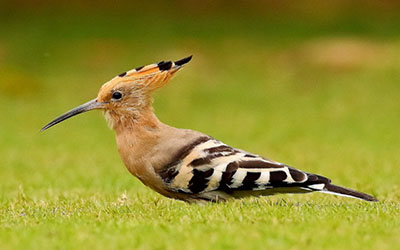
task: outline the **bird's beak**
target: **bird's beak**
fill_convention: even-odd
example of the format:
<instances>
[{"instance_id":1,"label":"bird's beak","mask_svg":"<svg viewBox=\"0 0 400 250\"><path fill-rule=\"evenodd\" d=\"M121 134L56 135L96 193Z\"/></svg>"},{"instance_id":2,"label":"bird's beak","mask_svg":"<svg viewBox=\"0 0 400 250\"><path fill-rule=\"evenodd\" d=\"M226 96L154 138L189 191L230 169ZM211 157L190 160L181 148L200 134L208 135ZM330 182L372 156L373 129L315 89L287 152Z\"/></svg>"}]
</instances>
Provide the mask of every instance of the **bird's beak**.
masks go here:
<instances>
[{"instance_id":1,"label":"bird's beak","mask_svg":"<svg viewBox=\"0 0 400 250\"><path fill-rule=\"evenodd\" d=\"M94 99L90 101L77 107L58 117L46 125L40 130L43 131L65 120L81 113L82 113L95 109L100 109L104 108L105 103L99 102L95 99Z\"/></svg>"}]
</instances>

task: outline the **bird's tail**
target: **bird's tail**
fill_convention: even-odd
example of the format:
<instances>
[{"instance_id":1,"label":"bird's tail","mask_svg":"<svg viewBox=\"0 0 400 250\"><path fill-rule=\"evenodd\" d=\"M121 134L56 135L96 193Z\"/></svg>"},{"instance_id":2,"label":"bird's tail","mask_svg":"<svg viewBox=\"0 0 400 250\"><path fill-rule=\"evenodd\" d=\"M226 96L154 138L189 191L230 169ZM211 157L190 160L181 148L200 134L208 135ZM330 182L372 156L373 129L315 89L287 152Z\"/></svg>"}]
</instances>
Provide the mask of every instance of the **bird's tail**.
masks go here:
<instances>
[{"instance_id":1,"label":"bird's tail","mask_svg":"<svg viewBox=\"0 0 400 250\"><path fill-rule=\"evenodd\" d=\"M335 185L329 183L325 183L323 190L317 190L324 193L326 193L336 195L343 196L360 199L367 201L374 201L374 202L378 201L376 198L370 195L360 192L350 189Z\"/></svg>"}]
</instances>

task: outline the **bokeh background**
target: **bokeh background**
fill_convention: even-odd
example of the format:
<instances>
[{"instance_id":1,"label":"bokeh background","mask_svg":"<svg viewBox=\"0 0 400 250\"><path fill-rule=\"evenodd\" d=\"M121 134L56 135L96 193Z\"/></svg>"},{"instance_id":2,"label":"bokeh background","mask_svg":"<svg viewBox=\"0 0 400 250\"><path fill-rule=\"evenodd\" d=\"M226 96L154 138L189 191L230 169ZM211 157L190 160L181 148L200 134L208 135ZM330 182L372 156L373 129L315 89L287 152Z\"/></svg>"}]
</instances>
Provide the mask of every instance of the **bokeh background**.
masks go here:
<instances>
[{"instance_id":1,"label":"bokeh background","mask_svg":"<svg viewBox=\"0 0 400 250\"><path fill-rule=\"evenodd\" d=\"M1 223L0 245L1 249L54 247L60 249L75 249L85 245L96 248L116 248L129 246L142 249L244 248L274 247L279 248L313 247L320 248L391 248L400 244L399 200L400 126L400 3L396 1L255 1L183 1L38 1L18 0L0 2L0 181ZM155 108L159 119L170 125L199 130L234 146L313 172L328 176L337 183L376 195L382 202L377 205L361 205L356 201L316 194L300 196L279 196L268 199L271 203L248 200L200 208L165 199L142 185L126 171L117 153L114 137L99 112L91 112L69 120L43 133L38 133L41 127L60 114L95 97L100 86L117 74L135 67L163 60L176 60L193 54L193 61L173 79L167 87L155 94ZM328 230L308 229L326 220ZM234 217L237 206L242 215L257 211L252 217ZM249 243L240 235L247 232ZM269 217L261 220L264 210ZM318 204L326 204L322 211ZM294 217L287 221L286 214Z\"/></svg>"}]
</instances>

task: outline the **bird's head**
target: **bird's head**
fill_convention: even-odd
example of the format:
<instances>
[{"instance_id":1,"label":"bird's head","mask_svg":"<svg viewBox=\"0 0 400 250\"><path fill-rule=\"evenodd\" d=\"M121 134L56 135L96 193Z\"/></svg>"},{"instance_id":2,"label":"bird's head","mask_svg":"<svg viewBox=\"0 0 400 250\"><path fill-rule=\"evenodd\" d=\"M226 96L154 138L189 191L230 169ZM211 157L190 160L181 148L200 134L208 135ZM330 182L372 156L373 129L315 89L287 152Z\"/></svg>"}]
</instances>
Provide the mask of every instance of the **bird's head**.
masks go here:
<instances>
[{"instance_id":1,"label":"bird's head","mask_svg":"<svg viewBox=\"0 0 400 250\"><path fill-rule=\"evenodd\" d=\"M152 64L127 71L120 74L104 84L100 89L96 98L71 110L55 119L42 128L41 131L45 130L65 120L81 113L96 109L103 109L111 128L116 121L120 121L125 119L133 120L138 119L140 115L151 107L151 99L150 94L155 90L165 85L172 76L184 65L190 61L192 57L190 56L174 62L170 61L165 62L163 61L156 64Z\"/></svg>"}]
</instances>

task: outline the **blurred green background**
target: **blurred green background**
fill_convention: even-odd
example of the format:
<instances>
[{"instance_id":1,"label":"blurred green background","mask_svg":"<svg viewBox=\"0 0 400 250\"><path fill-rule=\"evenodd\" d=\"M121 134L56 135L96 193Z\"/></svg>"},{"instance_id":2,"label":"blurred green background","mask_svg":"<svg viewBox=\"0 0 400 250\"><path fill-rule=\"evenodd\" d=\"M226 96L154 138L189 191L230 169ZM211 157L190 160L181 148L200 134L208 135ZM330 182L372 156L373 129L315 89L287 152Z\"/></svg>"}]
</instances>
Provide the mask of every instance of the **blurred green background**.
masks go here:
<instances>
[{"instance_id":1,"label":"blurred green background","mask_svg":"<svg viewBox=\"0 0 400 250\"><path fill-rule=\"evenodd\" d=\"M400 199L398 167L400 163L400 3L396 1L153 1L29 1L20 0L0 2L0 159L0 249L42 248L73 249L85 247L101 248L180 249L234 248L238 249L281 248L363 248L400 249ZM135 67L164 60L176 60L192 54L194 59L164 89L155 94L155 110L161 121L173 126L198 130L232 145L288 164L304 170L328 176L336 183L376 195L382 202L373 204L318 194L292 196L284 195L262 199L248 199L199 207L166 199L145 187L125 170L117 152L113 134L99 112L91 112L67 121L43 133L38 133L41 127L60 114L95 97L100 86L117 74Z\"/></svg>"}]
</instances>

